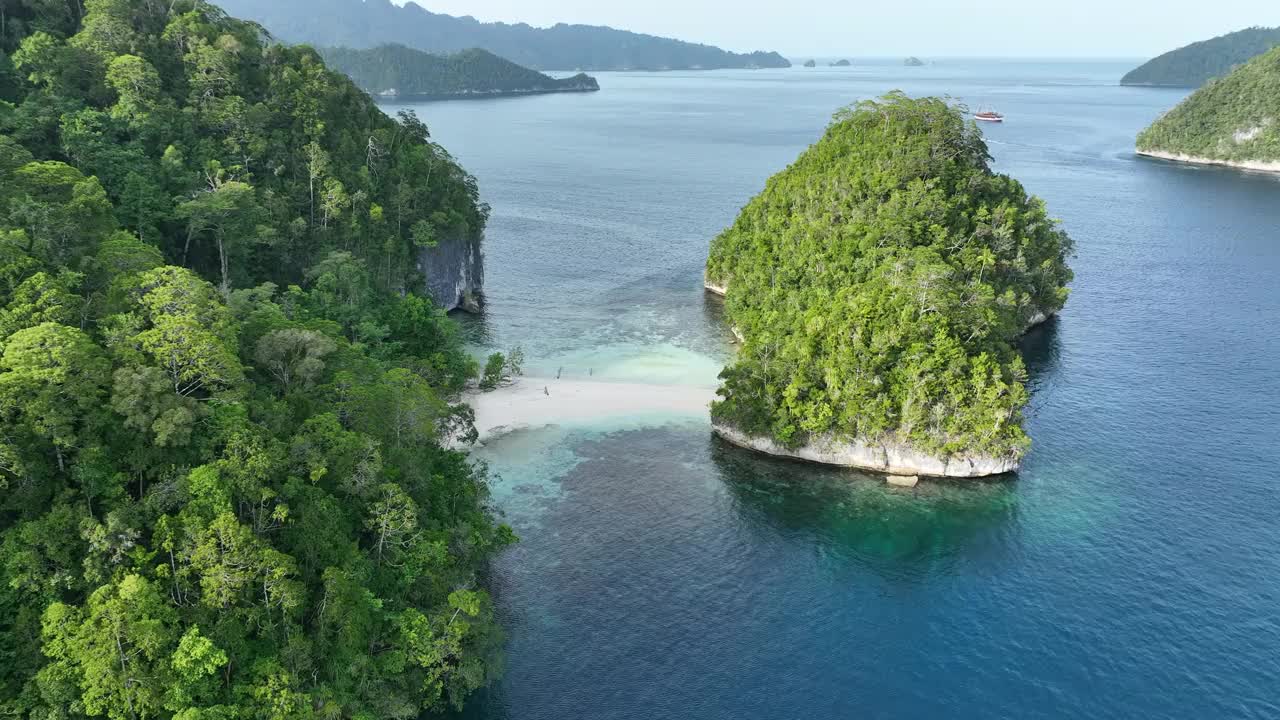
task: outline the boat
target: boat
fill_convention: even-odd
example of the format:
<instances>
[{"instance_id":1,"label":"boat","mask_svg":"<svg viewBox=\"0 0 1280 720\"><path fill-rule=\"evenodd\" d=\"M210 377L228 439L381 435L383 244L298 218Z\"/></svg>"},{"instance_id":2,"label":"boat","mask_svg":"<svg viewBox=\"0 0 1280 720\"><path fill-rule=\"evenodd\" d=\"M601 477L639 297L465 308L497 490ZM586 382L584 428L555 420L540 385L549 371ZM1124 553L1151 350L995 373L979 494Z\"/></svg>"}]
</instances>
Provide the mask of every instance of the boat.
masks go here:
<instances>
[{"instance_id":1,"label":"boat","mask_svg":"<svg viewBox=\"0 0 1280 720\"><path fill-rule=\"evenodd\" d=\"M1004 121L1004 116L1000 113L994 111L986 110L975 113L974 118L979 121L1000 123Z\"/></svg>"}]
</instances>

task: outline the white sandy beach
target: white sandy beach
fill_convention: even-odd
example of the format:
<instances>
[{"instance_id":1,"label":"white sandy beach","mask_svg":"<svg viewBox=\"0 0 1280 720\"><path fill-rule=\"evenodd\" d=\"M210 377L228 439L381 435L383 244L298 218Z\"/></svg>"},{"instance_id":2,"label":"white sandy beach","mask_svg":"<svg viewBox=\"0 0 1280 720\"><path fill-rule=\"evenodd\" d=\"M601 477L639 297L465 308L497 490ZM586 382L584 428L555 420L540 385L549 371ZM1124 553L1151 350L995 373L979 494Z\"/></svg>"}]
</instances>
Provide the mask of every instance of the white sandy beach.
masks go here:
<instances>
[{"instance_id":1,"label":"white sandy beach","mask_svg":"<svg viewBox=\"0 0 1280 720\"><path fill-rule=\"evenodd\" d=\"M468 392L463 399L475 409L475 423L481 442L509 432L555 425L578 425L618 418L649 415L707 417L710 403L715 399L715 388L695 385L672 385L524 377L507 386L488 392Z\"/></svg>"}]
</instances>

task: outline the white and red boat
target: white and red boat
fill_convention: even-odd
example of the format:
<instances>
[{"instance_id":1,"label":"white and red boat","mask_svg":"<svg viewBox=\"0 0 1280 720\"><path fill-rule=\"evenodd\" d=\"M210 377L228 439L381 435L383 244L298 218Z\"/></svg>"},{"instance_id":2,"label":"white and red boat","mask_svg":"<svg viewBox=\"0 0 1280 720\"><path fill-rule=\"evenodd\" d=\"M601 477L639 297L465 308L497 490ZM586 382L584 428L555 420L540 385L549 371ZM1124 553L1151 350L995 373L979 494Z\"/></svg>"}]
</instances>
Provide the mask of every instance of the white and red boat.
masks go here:
<instances>
[{"instance_id":1,"label":"white and red boat","mask_svg":"<svg viewBox=\"0 0 1280 720\"><path fill-rule=\"evenodd\" d=\"M986 110L975 113L974 118L979 121L1000 123L1004 121L1004 116L1000 113L989 110Z\"/></svg>"}]
</instances>

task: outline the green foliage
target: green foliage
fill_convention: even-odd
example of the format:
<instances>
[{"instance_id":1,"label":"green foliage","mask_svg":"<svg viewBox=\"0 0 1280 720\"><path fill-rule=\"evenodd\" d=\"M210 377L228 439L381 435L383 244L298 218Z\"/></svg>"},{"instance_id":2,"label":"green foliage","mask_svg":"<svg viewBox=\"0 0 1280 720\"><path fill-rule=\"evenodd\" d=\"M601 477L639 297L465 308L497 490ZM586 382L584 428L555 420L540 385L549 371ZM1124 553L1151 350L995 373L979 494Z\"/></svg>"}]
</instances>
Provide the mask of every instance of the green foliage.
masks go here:
<instances>
[{"instance_id":1,"label":"green foliage","mask_svg":"<svg viewBox=\"0 0 1280 720\"><path fill-rule=\"evenodd\" d=\"M321 50L325 59L332 67L345 73L360 87L373 94L395 91L399 96L446 97L598 90L598 82L584 73L560 80L522 67L484 50L471 49L444 56L434 55L399 45L384 45L370 50L335 48Z\"/></svg>"},{"instance_id":2,"label":"green foliage","mask_svg":"<svg viewBox=\"0 0 1280 720\"><path fill-rule=\"evenodd\" d=\"M1021 427L1021 411L1026 402L1025 370L1013 343L1034 320L1060 309L1068 296L1070 240L1013 178L992 173L982 136L960 109L934 98L912 99L897 93L840 111L822 139L772 179L713 244L707 266L707 281L728 288L727 316L745 340L736 362L724 370L720 401L713 406L714 418L795 447L815 435L904 442L928 451L1019 455L1029 443Z\"/></svg>"},{"instance_id":3,"label":"green foliage","mask_svg":"<svg viewBox=\"0 0 1280 720\"><path fill-rule=\"evenodd\" d=\"M1276 48L1251 60L1224 78L1209 83L1197 91L1139 135L1137 145L1139 150L1180 154L1213 160L1236 162L1280 162L1280 48Z\"/></svg>"},{"instance_id":4,"label":"green foliage","mask_svg":"<svg viewBox=\"0 0 1280 720\"><path fill-rule=\"evenodd\" d=\"M506 366L506 357L501 353L493 353L487 358L480 381L480 385L481 389L488 390L496 389L503 380L503 376Z\"/></svg>"},{"instance_id":5,"label":"green foliage","mask_svg":"<svg viewBox=\"0 0 1280 720\"><path fill-rule=\"evenodd\" d=\"M20 85L18 74L9 56L0 49L0 104L17 98ZM4 119L3 114L12 110L11 106L0 106L0 120Z\"/></svg>"},{"instance_id":6,"label":"green foliage","mask_svg":"<svg viewBox=\"0 0 1280 720\"><path fill-rule=\"evenodd\" d=\"M516 347L506 354L498 353L493 353L487 359L480 377L479 386L482 390L493 390L519 376L523 373L524 354L522 348Z\"/></svg>"},{"instance_id":7,"label":"green foliage","mask_svg":"<svg viewBox=\"0 0 1280 720\"><path fill-rule=\"evenodd\" d=\"M524 24L480 23L471 18L432 13L386 0L225 0L220 4L233 14L256 21L286 40L322 47L368 48L387 43L398 43L431 53L451 53L478 47L522 66L545 70L656 70L706 68L789 67L789 62L776 52L731 53L715 47L596 26L559 24L550 28L535 28Z\"/></svg>"},{"instance_id":8,"label":"green foliage","mask_svg":"<svg viewBox=\"0 0 1280 720\"><path fill-rule=\"evenodd\" d=\"M305 329L287 328L273 331L263 336L256 345L255 359L259 367L267 371L280 385L284 394L296 386L311 387L322 374L325 367L324 358L337 350L337 344L321 332Z\"/></svg>"},{"instance_id":9,"label":"green foliage","mask_svg":"<svg viewBox=\"0 0 1280 720\"><path fill-rule=\"evenodd\" d=\"M117 93L118 100L112 113L127 120L141 120L158 105L162 97L162 80L153 66L144 59L133 55L121 55L112 60L107 70L106 79L109 86Z\"/></svg>"},{"instance_id":10,"label":"green foliage","mask_svg":"<svg viewBox=\"0 0 1280 720\"><path fill-rule=\"evenodd\" d=\"M374 287L382 292L423 289L419 266L424 246L415 228L430 227L433 241L479 242L488 210L478 202L475 183L441 147L430 142L422 124L407 114L400 124L385 116L347 78L328 70L314 50L267 43L256 27L228 18L208 4L184 0L171 3L115 0L89 3L81 25L39 32L10 39L14 77L25 83L10 95L16 107L0 113L0 133L18 142L0 147L0 174L15 174L0 186L0 212L27 231L35 248L67 263L120 226L160 249L167 261L219 276L222 289L271 281L284 287L335 250L345 251L371 268ZM13 27L30 27L21 16L40 17L37 0L22 0L9 16ZM40 159L32 168L12 167L17 147ZM73 191L79 200L73 215L52 212Z\"/></svg>"},{"instance_id":11,"label":"green foliage","mask_svg":"<svg viewBox=\"0 0 1280 720\"><path fill-rule=\"evenodd\" d=\"M93 410L100 401L109 367L102 351L85 333L75 328L53 322L46 322L16 332L7 338L0 364L0 412L14 424L49 442L57 449L59 465L63 464L62 453L79 446L84 416Z\"/></svg>"},{"instance_id":12,"label":"green foliage","mask_svg":"<svg viewBox=\"0 0 1280 720\"><path fill-rule=\"evenodd\" d=\"M1126 74L1121 81L1122 85L1192 88L1198 88L1212 79L1226 76L1240 65L1280 44L1280 28L1253 27L1189 45L1160 55Z\"/></svg>"},{"instance_id":13,"label":"green foliage","mask_svg":"<svg viewBox=\"0 0 1280 720\"><path fill-rule=\"evenodd\" d=\"M45 650L51 661L40 673L42 684L54 685L73 684L78 688L84 714L89 717L105 717L114 720L133 720L140 717L160 717L166 708L165 696L171 685L172 665L170 657L177 642L177 612L153 583L138 575L130 574L93 592L82 609L54 602L45 612L43 637Z\"/></svg>"},{"instance_id":14,"label":"green foliage","mask_svg":"<svg viewBox=\"0 0 1280 720\"><path fill-rule=\"evenodd\" d=\"M258 29L194 0L4 0L0 25L0 101L0 150L0 658L0 714L7 717L232 720L252 718L406 718L447 710L493 677L500 635L478 577L488 561L515 538L491 516L484 471L450 445L476 437L470 409L450 402L476 370L453 324L433 301L417 294L423 240L478 239L486 218L473 181L410 115L394 122L310 50L269 44Z\"/></svg>"}]
</instances>

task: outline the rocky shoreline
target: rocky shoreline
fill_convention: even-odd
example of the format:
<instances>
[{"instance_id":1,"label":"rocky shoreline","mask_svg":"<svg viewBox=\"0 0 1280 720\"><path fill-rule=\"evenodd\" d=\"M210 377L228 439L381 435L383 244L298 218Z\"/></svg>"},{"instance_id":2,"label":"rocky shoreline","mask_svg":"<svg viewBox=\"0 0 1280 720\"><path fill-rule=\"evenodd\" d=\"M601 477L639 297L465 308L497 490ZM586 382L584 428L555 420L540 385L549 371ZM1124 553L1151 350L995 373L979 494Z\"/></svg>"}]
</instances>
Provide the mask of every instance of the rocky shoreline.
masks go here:
<instances>
[{"instance_id":1,"label":"rocky shoreline","mask_svg":"<svg viewBox=\"0 0 1280 720\"><path fill-rule=\"evenodd\" d=\"M1135 152L1140 156L1169 161L1200 165L1227 167L1258 172L1280 173L1280 162L1254 161L1236 161L1216 159L1155 150L1145 150L1139 149Z\"/></svg>"},{"instance_id":2,"label":"rocky shoreline","mask_svg":"<svg viewBox=\"0 0 1280 720\"><path fill-rule=\"evenodd\" d=\"M731 444L768 455L842 467L865 470L893 476L918 476L955 479L972 479L1016 473L1020 466L1020 458L971 455L957 455L949 457L940 457L921 452L904 444L838 440L828 434L796 449L785 448L769 437L752 435L713 420L712 427L715 434Z\"/></svg>"}]
</instances>

